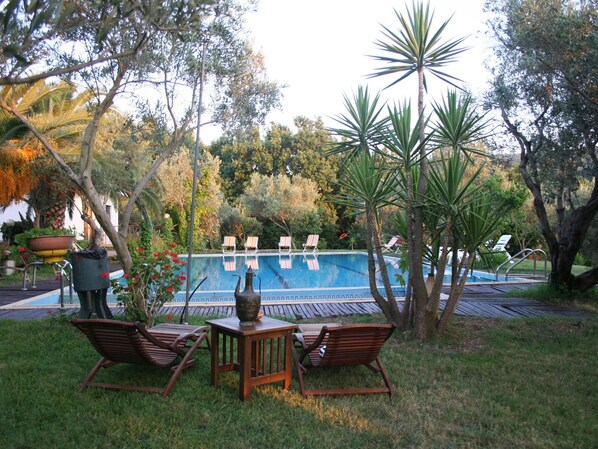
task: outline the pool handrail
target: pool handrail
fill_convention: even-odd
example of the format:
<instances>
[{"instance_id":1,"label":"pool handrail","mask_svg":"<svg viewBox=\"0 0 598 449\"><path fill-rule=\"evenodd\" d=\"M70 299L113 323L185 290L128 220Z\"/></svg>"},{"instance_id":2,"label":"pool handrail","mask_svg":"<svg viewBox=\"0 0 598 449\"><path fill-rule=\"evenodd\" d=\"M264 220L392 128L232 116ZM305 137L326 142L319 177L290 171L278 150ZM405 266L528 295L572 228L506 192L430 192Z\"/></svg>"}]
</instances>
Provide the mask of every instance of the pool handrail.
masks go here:
<instances>
[{"instance_id":1,"label":"pool handrail","mask_svg":"<svg viewBox=\"0 0 598 449\"><path fill-rule=\"evenodd\" d=\"M509 258L498 266L495 271L495 280L499 280L498 279L499 272L502 267L508 263L512 263L512 265L506 270L505 275L505 281L508 281L509 271L521 263L529 257L533 255L539 254L543 255L544 259L544 277L547 278L547 258L546 254L543 250L537 249L525 248ZM533 274L536 275L536 268L537 260L534 256L534 269ZM516 262L511 262L516 258L520 256L520 255L524 255Z\"/></svg>"}]
</instances>

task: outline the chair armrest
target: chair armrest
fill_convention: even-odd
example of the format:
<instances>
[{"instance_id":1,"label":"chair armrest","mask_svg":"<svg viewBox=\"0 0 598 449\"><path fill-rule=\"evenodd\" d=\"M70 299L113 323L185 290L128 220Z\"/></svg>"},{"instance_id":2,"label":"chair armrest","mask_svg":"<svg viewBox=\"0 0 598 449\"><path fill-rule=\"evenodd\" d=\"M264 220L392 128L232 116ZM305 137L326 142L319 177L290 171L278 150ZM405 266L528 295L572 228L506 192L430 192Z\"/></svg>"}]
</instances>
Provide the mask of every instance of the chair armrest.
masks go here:
<instances>
[{"instance_id":1,"label":"chair armrest","mask_svg":"<svg viewBox=\"0 0 598 449\"><path fill-rule=\"evenodd\" d=\"M181 337L184 336L194 335L197 335L193 333L186 333L179 336L175 340L172 344L170 344L160 339L153 335L141 323L137 322L135 324L138 330L142 336L155 345L161 348L173 351L183 356L185 355L185 352L179 348L176 345Z\"/></svg>"},{"instance_id":2,"label":"chair armrest","mask_svg":"<svg viewBox=\"0 0 598 449\"><path fill-rule=\"evenodd\" d=\"M177 337L172 344L174 346L178 345L181 341L189 340L190 339L194 341L195 341L200 337L199 333L191 332L189 333L182 334ZM207 333L204 330L203 334Z\"/></svg>"},{"instance_id":3,"label":"chair armrest","mask_svg":"<svg viewBox=\"0 0 598 449\"><path fill-rule=\"evenodd\" d=\"M325 324L321 330L316 340L307 347L303 346L303 353L300 360L300 363L303 363L303 361L308 354L313 351L319 347L326 336L328 332L328 328Z\"/></svg>"}]
</instances>

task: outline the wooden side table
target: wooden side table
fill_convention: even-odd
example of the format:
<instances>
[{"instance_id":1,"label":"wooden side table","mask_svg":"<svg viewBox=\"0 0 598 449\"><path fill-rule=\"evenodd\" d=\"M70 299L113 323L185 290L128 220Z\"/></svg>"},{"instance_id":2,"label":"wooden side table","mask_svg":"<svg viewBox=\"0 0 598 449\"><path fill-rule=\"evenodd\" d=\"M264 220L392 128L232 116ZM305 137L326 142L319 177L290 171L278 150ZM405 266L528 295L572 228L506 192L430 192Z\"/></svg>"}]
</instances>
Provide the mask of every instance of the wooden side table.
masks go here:
<instances>
[{"instance_id":1,"label":"wooden side table","mask_svg":"<svg viewBox=\"0 0 598 449\"><path fill-rule=\"evenodd\" d=\"M219 373L235 370L239 371L239 400L244 401L249 400L251 387L276 382L282 381L284 390L291 386L292 373L291 369L292 333L297 328L295 324L267 317L264 317L253 326L240 326L238 317L229 318L205 321L211 326L211 386L218 386Z\"/></svg>"}]
</instances>

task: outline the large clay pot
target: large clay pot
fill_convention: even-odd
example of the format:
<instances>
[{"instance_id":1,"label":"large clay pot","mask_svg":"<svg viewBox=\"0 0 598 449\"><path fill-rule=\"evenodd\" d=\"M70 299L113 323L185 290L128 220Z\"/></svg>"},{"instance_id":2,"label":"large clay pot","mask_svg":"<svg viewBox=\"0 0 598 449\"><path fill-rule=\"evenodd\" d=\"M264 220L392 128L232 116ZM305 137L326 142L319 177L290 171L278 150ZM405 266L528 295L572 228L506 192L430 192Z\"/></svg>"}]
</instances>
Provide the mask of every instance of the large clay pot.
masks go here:
<instances>
[{"instance_id":1,"label":"large clay pot","mask_svg":"<svg viewBox=\"0 0 598 449\"><path fill-rule=\"evenodd\" d=\"M250 326L255 324L258 318L261 302L261 295L253 290L253 277L255 276L251 267L246 271L246 281L244 290L239 292L241 279L240 276L234 293L235 296L237 317L239 318L241 326Z\"/></svg>"},{"instance_id":2,"label":"large clay pot","mask_svg":"<svg viewBox=\"0 0 598 449\"><path fill-rule=\"evenodd\" d=\"M52 262L58 262L64 259L67 254L69 249L71 249L75 239L75 236L69 235L57 235L53 236L43 236L33 237L28 239L28 248L37 255L43 258L45 262L49 263Z\"/></svg>"}]
</instances>

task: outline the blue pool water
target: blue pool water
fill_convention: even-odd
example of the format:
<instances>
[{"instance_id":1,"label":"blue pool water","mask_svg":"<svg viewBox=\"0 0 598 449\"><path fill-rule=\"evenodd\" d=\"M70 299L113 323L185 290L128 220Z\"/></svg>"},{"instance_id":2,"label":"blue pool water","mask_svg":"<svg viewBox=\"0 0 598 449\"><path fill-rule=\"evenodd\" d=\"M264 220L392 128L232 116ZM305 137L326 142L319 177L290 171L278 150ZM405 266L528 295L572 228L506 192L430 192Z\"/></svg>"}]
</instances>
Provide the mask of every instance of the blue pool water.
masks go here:
<instances>
[{"instance_id":1,"label":"blue pool water","mask_svg":"<svg viewBox=\"0 0 598 449\"><path fill-rule=\"evenodd\" d=\"M193 255L191 269L192 289L196 286L203 277L208 277L191 298L191 302L234 302L233 293L240 275L242 289L245 282L245 273L250 265L255 273L254 288L257 292L261 288L262 302L290 301L371 299L367 268L367 253L353 253L277 254ZM404 290L396 279L394 274L401 273L396 258L389 257L385 259L396 296L404 296ZM59 305L58 293L23 301L28 305ZM468 277L468 282L491 282L495 280L494 274L475 272L473 276ZM176 295L175 303L183 303L186 297L183 290ZM115 298L109 293L108 303L115 302ZM78 304L77 294L74 294L72 304ZM382 283L379 278L378 284L382 289ZM68 293L64 299L69 303ZM444 281L450 282L450 277Z\"/></svg>"}]
</instances>

